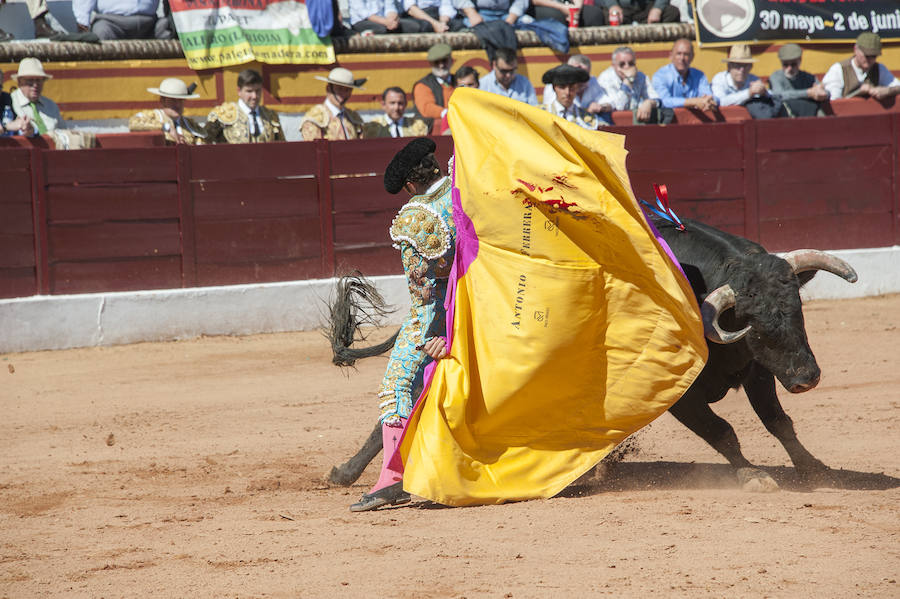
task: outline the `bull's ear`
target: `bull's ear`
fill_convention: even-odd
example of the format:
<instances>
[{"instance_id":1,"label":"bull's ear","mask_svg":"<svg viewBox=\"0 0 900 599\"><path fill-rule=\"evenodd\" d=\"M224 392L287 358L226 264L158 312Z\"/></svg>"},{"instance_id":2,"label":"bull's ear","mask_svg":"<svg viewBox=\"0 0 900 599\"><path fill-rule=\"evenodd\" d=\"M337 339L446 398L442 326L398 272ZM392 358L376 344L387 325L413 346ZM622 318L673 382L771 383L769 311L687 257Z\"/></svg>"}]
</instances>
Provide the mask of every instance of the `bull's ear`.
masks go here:
<instances>
[{"instance_id":1,"label":"bull's ear","mask_svg":"<svg viewBox=\"0 0 900 599\"><path fill-rule=\"evenodd\" d=\"M816 270L811 270L809 271L802 272L797 275L799 282L801 288L811 280L812 280L818 271Z\"/></svg>"}]
</instances>

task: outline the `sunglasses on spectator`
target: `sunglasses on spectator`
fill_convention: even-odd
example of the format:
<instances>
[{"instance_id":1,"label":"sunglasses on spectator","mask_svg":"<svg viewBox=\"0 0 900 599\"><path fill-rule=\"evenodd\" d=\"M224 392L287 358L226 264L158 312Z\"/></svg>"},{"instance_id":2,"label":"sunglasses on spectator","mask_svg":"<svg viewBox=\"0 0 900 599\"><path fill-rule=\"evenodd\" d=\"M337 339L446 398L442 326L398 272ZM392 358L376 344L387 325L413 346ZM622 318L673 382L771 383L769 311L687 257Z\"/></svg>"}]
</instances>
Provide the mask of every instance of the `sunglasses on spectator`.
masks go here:
<instances>
[{"instance_id":1,"label":"sunglasses on spectator","mask_svg":"<svg viewBox=\"0 0 900 599\"><path fill-rule=\"evenodd\" d=\"M23 86L33 87L43 83L44 80L41 78L20 78L16 81L20 87Z\"/></svg>"},{"instance_id":2,"label":"sunglasses on spectator","mask_svg":"<svg viewBox=\"0 0 900 599\"><path fill-rule=\"evenodd\" d=\"M630 61L621 61L617 62L617 66L623 67L628 66L635 66L636 62L634 60Z\"/></svg>"},{"instance_id":3,"label":"sunglasses on spectator","mask_svg":"<svg viewBox=\"0 0 900 599\"><path fill-rule=\"evenodd\" d=\"M506 75L510 75L515 73L517 69L518 68L504 69L500 69L499 67L495 69L501 74Z\"/></svg>"}]
</instances>

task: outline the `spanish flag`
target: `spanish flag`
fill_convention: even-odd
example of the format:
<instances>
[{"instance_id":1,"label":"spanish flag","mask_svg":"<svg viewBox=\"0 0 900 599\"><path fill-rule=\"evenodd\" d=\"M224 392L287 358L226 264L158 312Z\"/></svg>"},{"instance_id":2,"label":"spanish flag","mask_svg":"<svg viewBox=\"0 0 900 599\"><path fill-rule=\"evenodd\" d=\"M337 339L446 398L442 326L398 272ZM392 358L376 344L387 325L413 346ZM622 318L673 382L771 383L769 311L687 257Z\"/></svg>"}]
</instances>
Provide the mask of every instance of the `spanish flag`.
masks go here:
<instances>
[{"instance_id":1,"label":"spanish flag","mask_svg":"<svg viewBox=\"0 0 900 599\"><path fill-rule=\"evenodd\" d=\"M459 88L450 99L449 121L455 144L454 213L457 229L457 250L446 303L449 354L426 372L426 388L415 407L399 450L404 466L404 489L445 505L487 504L553 496L599 462L620 442L664 412L687 390L704 365L707 353L699 310L687 280L652 230L633 196L625 166L624 136L587 130L526 104L475 89Z\"/></svg>"}]
</instances>

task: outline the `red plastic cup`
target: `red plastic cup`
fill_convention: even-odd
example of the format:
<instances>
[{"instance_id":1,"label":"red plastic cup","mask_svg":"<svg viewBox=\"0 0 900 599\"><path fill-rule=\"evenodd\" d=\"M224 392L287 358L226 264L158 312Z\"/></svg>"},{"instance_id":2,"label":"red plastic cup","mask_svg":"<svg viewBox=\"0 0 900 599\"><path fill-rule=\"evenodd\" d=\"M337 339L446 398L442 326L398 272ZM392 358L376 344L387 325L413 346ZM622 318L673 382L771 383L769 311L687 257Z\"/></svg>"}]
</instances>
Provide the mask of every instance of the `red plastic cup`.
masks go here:
<instances>
[{"instance_id":1,"label":"red plastic cup","mask_svg":"<svg viewBox=\"0 0 900 599\"><path fill-rule=\"evenodd\" d=\"M579 9L576 7L571 7L567 10L569 10L568 23L568 27L574 28L578 27L578 13Z\"/></svg>"},{"instance_id":2,"label":"red plastic cup","mask_svg":"<svg viewBox=\"0 0 900 599\"><path fill-rule=\"evenodd\" d=\"M621 23L621 14L617 11L615 12L609 12L608 16L609 26L619 26Z\"/></svg>"}]
</instances>

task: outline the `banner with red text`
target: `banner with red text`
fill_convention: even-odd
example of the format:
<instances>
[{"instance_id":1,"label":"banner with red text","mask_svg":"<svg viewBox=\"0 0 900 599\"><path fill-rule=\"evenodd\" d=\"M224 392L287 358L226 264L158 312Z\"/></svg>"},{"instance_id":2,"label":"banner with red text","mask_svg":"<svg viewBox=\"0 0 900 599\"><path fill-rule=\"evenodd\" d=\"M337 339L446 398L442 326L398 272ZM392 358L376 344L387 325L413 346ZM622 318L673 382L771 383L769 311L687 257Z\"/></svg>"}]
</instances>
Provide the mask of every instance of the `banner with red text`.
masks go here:
<instances>
[{"instance_id":1,"label":"banner with red text","mask_svg":"<svg viewBox=\"0 0 900 599\"><path fill-rule=\"evenodd\" d=\"M862 32L877 32L883 40L900 39L900 2L896 0L692 0L698 39L701 45L731 44L738 41L853 41Z\"/></svg>"},{"instance_id":2,"label":"banner with red text","mask_svg":"<svg viewBox=\"0 0 900 599\"><path fill-rule=\"evenodd\" d=\"M319 38L313 29L305 4L294 0L170 0L174 21L189 67L198 70L235 65L255 61L271 64L330 64L336 61L330 37Z\"/></svg>"}]
</instances>

